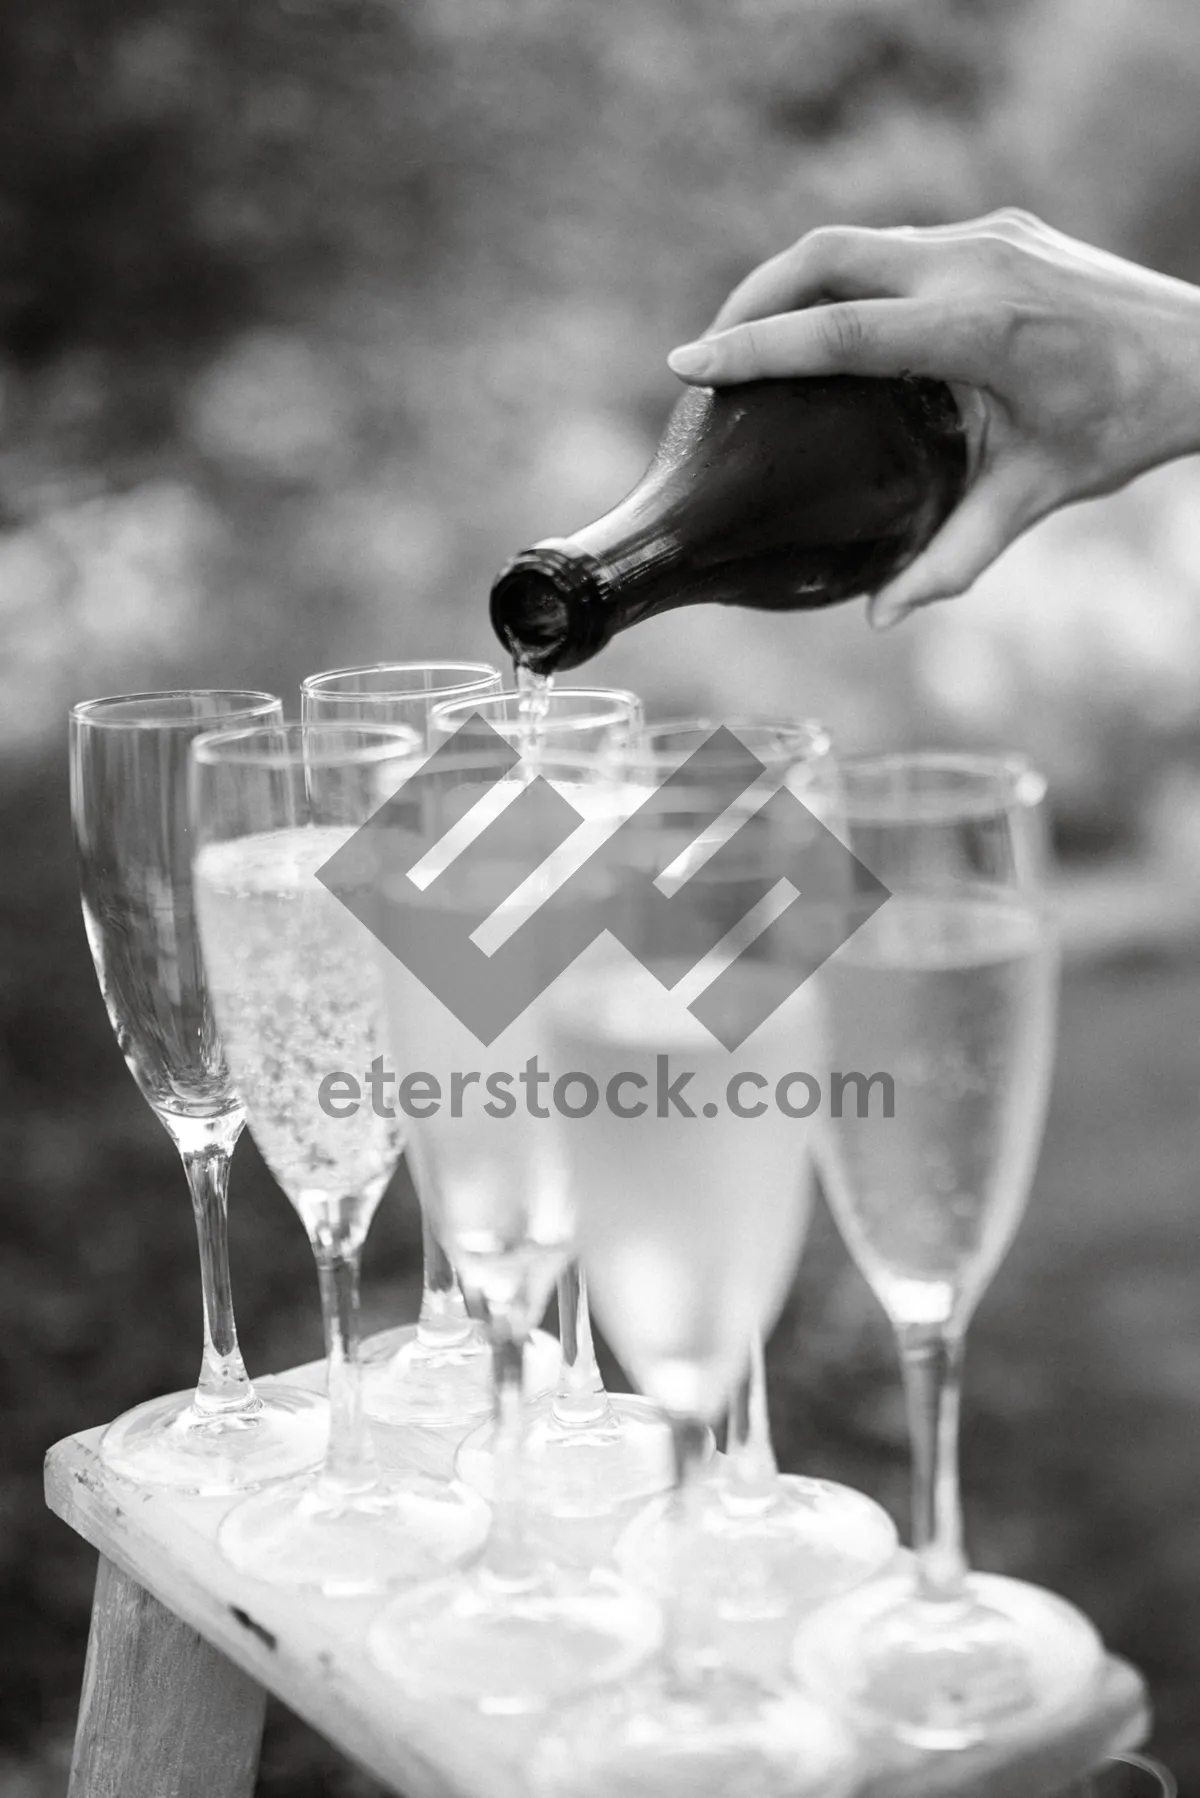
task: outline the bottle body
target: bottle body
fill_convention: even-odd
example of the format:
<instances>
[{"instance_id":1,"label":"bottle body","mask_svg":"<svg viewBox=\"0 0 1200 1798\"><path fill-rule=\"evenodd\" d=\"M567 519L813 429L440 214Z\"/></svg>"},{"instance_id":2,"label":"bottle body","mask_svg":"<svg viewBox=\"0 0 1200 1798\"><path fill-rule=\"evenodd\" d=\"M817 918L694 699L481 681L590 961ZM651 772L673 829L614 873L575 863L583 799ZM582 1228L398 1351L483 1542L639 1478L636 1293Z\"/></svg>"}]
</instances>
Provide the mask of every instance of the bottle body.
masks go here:
<instances>
[{"instance_id":1,"label":"bottle body","mask_svg":"<svg viewBox=\"0 0 1200 1798\"><path fill-rule=\"evenodd\" d=\"M519 554L499 575L490 595L492 624L515 660L541 674L577 667L594 655L616 632L659 612L694 603L722 603L772 610L812 610L879 589L920 552L961 497L967 478L966 440L956 402L943 383L909 377L892 380L848 376L755 382L720 390L690 389L678 402L650 469L616 508L569 538L549 540Z\"/></svg>"}]
</instances>

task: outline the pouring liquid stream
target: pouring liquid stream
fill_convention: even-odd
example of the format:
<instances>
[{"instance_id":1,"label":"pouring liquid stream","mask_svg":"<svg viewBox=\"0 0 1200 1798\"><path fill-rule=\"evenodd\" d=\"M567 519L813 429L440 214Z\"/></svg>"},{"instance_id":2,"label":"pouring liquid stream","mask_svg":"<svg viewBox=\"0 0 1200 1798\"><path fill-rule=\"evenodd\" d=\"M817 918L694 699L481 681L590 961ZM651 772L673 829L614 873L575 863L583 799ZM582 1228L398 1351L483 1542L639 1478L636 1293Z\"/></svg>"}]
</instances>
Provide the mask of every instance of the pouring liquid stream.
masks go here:
<instances>
[{"instance_id":1,"label":"pouring liquid stream","mask_svg":"<svg viewBox=\"0 0 1200 1798\"><path fill-rule=\"evenodd\" d=\"M514 661L515 682L519 696L518 707L520 746L522 754L534 759L544 739L544 725L548 714L554 675L537 673L526 664Z\"/></svg>"}]
</instances>

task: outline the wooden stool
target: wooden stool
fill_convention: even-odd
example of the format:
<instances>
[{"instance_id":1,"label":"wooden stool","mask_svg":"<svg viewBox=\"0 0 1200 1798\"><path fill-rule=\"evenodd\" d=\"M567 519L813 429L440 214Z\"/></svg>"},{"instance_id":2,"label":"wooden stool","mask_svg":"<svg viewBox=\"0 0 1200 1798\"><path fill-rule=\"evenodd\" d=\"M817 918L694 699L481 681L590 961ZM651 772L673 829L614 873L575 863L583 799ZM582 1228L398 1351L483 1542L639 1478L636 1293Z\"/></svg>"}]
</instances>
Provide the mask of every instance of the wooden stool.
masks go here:
<instances>
[{"instance_id":1,"label":"wooden stool","mask_svg":"<svg viewBox=\"0 0 1200 1798\"><path fill-rule=\"evenodd\" d=\"M526 1769L538 1723L484 1718L465 1707L435 1711L412 1701L374 1665L364 1646L368 1623L386 1599L331 1599L264 1586L230 1567L216 1548L216 1530L232 1500L190 1498L132 1485L109 1474L97 1455L100 1428L62 1440L46 1458L48 1507L98 1549L100 1557L68 1798L253 1798L266 1693L273 1693L386 1786L407 1798L528 1798ZM861 1798L1028 1798L1048 1794L1145 1738L1149 1715L1143 1683L1130 1667L1113 1659L1095 1699L1047 1729L1015 1729L985 1749L935 1756L895 1750L866 1777ZM454 1448L428 1431L403 1432L404 1451L429 1472L448 1471ZM319 1366L289 1373L292 1382L319 1385Z\"/></svg>"}]
</instances>

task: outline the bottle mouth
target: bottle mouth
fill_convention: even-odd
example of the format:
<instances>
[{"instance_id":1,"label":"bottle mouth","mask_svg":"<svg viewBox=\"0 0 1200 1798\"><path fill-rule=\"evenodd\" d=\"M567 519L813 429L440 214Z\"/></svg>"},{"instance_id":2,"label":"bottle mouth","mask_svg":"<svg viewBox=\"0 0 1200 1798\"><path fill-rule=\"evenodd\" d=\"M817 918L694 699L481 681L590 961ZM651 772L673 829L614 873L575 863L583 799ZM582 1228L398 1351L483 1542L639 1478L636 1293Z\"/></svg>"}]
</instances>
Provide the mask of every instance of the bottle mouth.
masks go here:
<instances>
[{"instance_id":1,"label":"bottle mouth","mask_svg":"<svg viewBox=\"0 0 1200 1798\"><path fill-rule=\"evenodd\" d=\"M517 665L543 675L576 667L587 661L605 641L600 579L590 559L547 541L521 553L501 571L490 592L490 615L493 629Z\"/></svg>"},{"instance_id":2,"label":"bottle mouth","mask_svg":"<svg viewBox=\"0 0 1200 1798\"><path fill-rule=\"evenodd\" d=\"M515 662L539 672L549 672L558 665L559 656L569 634L569 606L566 598L551 578L534 570L517 570L500 576L492 589L491 612L493 625Z\"/></svg>"}]
</instances>

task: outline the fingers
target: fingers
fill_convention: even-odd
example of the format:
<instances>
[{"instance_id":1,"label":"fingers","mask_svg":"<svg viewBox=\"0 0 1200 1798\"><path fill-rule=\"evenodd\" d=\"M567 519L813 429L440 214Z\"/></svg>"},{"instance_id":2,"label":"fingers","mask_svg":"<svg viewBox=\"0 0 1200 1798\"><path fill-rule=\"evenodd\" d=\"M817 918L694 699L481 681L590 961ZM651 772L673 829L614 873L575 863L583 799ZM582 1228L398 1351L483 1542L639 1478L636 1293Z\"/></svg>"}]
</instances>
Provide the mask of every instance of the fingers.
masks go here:
<instances>
[{"instance_id":1,"label":"fingers","mask_svg":"<svg viewBox=\"0 0 1200 1798\"><path fill-rule=\"evenodd\" d=\"M1006 206L982 217L929 227L894 226L883 230L837 226L817 229L755 269L730 294L709 328L709 335L735 325L827 299L912 298L935 256L951 247L996 237L1018 244L1051 244L1060 236L1030 212Z\"/></svg>"},{"instance_id":2,"label":"fingers","mask_svg":"<svg viewBox=\"0 0 1200 1798\"><path fill-rule=\"evenodd\" d=\"M922 554L890 584L869 600L868 619L877 630L889 629L917 608L964 592L1042 513L1035 498L1044 482L1026 465L1013 463L1008 470L985 474L966 496Z\"/></svg>"},{"instance_id":3,"label":"fingers","mask_svg":"<svg viewBox=\"0 0 1200 1798\"><path fill-rule=\"evenodd\" d=\"M845 373L884 376L910 372L936 372L944 378L960 378L955 356L956 331L954 314L943 305L923 301L871 300L818 306L752 321L673 350L667 360L674 373L689 383L718 386L765 378Z\"/></svg>"},{"instance_id":4,"label":"fingers","mask_svg":"<svg viewBox=\"0 0 1200 1798\"><path fill-rule=\"evenodd\" d=\"M970 219L917 228L905 227L896 228L905 236L915 237L930 243L997 237L1016 242L1032 239L1049 239L1059 235L1033 214L1017 207L1003 207L988 214Z\"/></svg>"},{"instance_id":5,"label":"fingers","mask_svg":"<svg viewBox=\"0 0 1200 1798\"><path fill-rule=\"evenodd\" d=\"M920 264L919 247L901 233L833 226L811 232L789 248L760 265L732 291L709 328L709 334L752 320L808 305L819 299L897 297L910 292Z\"/></svg>"}]
</instances>

